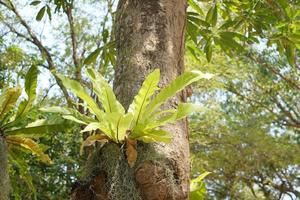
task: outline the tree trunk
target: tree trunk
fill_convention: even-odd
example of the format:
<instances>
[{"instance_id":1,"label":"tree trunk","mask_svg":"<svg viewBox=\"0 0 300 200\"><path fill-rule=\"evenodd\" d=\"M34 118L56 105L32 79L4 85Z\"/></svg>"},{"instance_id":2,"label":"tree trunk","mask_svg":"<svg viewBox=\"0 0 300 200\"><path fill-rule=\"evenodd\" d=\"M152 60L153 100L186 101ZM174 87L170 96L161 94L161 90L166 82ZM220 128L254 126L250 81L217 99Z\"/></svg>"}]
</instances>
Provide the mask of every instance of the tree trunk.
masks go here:
<instances>
[{"instance_id":1,"label":"tree trunk","mask_svg":"<svg viewBox=\"0 0 300 200\"><path fill-rule=\"evenodd\" d=\"M149 144L138 143L138 159L134 167L130 168L127 163L122 146L110 144L98 149L94 154L89 157L87 166L85 170L85 180L77 185L73 190L72 195L72 199L77 200L89 199L134 200L184 200L188 199L189 186L189 152L188 133L186 119L179 122L165 127L173 136L173 140L171 144L163 144L159 143ZM161 80L160 85L162 87L182 73L183 69L184 40L186 9L187 5L186 0L120 0L117 11L117 15L115 24L116 32L117 60L117 65L115 69L115 76L114 89L118 98L125 108L128 108L146 76L157 67L161 70ZM183 92L168 102L166 107L175 107L179 102L185 100L185 93Z\"/></svg>"},{"instance_id":2,"label":"tree trunk","mask_svg":"<svg viewBox=\"0 0 300 200\"><path fill-rule=\"evenodd\" d=\"M0 200L9 200L9 194L10 190L8 169L7 162L7 145L4 139L0 136Z\"/></svg>"}]
</instances>

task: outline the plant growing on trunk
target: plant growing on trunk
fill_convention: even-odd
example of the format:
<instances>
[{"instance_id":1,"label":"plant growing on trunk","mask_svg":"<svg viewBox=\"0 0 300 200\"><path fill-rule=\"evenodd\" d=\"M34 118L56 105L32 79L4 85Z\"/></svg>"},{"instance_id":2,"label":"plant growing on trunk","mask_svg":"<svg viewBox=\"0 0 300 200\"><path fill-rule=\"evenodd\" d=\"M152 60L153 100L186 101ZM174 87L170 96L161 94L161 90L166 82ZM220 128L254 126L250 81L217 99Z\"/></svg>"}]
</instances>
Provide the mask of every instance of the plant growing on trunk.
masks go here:
<instances>
[{"instance_id":1,"label":"plant growing on trunk","mask_svg":"<svg viewBox=\"0 0 300 200\"><path fill-rule=\"evenodd\" d=\"M79 82L62 76L59 76L65 86L85 102L89 110L95 115L95 119L90 117L79 115L77 111L70 109L53 107L42 109L44 111L62 113L65 118L87 126L80 132L92 132L92 134L84 141L82 147L94 144L96 141L101 142L112 142L121 144L126 143L126 153L129 166L133 166L137 158L136 145L138 140L146 143L153 142L162 142L169 143L172 139L170 133L160 128L169 123L173 123L185 117L193 112L201 111L201 106L190 103L180 103L177 108L165 110L159 107L188 85L203 78L210 78L211 74L204 74L199 71L193 71L184 73L173 81L167 86L159 91L158 85L160 78L160 72L158 68L148 75L138 93L135 97L127 112L125 110L121 104L117 99L111 87L101 74L88 67L87 73L93 86L93 91L97 96L101 104L100 106L91 98Z\"/></svg>"},{"instance_id":2,"label":"plant growing on trunk","mask_svg":"<svg viewBox=\"0 0 300 200\"><path fill-rule=\"evenodd\" d=\"M43 150L34 139L41 137L49 133L62 130L64 126L60 123L55 122L53 123L48 123L44 120L40 119L31 123L24 125L24 121L27 121L27 115L30 111L36 98L36 92L38 71L36 67L32 66L26 75L25 80L25 91L27 95L27 99L21 101L19 104L17 103L22 93L22 88L19 86L12 88L6 88L1 91L0 102L0 142L1 148L0 157L4 159L8 159L10 163L19 167L21 175L25 180L25 181L34 193L34 189L29 175L26 170L26 163L22 159L22 152L28 150L34 154L43 162L50 165L52 162L48 155L43 152ZM0 188L4 183L8 184L8 175L7 167L1 165L2 170L0 176ZM8 200L9 191L1 188L1 195L0 199ZM7 160L1 160L0 163L7 163ZM5 185L5 189L9 186ZM6 176L7 180L4 180Z\"/></svg>"},{"instance_id":3,"label":"plant growing on trunk","mask_svg":"<svg viewBox=\"0 0 300 200\"><path fill-rule=\"evenodd\" d=\"M201 174L196 178L192 179L190 183L190 200L204 200L207 191L206 190L206 186L204 181L205 177L209 175L211 173L209 172L205 172Z\"/></svg>"}]
</instances>

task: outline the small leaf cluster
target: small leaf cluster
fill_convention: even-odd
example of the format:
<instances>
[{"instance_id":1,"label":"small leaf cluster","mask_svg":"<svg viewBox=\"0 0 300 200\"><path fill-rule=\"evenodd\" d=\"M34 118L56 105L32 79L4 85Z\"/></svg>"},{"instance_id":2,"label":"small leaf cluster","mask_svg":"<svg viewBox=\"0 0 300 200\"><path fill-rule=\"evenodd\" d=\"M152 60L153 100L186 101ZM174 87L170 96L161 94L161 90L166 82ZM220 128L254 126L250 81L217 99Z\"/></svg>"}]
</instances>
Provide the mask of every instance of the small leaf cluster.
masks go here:
<instances>
[{"instance_id":1,"label":"small leaf cluster","mask_svg":"<svg viewBox=\"0 0 300 200\"><path fill-rule=\"evenodd\" d=\"M268 47L276 47L280 53L285 54L290 65L296 65L297 61L297 53L300 49L300 28L299 23L300 19L299 8L300 5L298 1L293 2L288 0L272 1L258 1L254 0L244 1L235 0L227 1L204 1L200 2L196 0L189 0L190 9L187 14L187 35L190 42L187 43L187 48L195 57L203 52L198 49L201 48L206 55L207 60L210 62L212 58L213 49L217 47L221 48L226 54L232 57L241 53L246 53L246 44L265 43L261 41L265 40Z\"/></svg>"},{"instance_id":2,"label":"small leaf cluster","mask_svg":"<svg viewBox=\"0 0 300 200\"><path fill-rule=\"evenodd\" d=\"M40 0L35 0L30 3L31 6L38 6L42 4L44 4L39 10L36 16L36 20L39 21L41 21L45 15L46 12L50 20L52 20L51 4L52 4L56 7L55 8L54 12L60 12L61 8L64 12L68 7L72 7L73 1L74 0L48 0L45 4Z\"/></svg>"}]
</instances>

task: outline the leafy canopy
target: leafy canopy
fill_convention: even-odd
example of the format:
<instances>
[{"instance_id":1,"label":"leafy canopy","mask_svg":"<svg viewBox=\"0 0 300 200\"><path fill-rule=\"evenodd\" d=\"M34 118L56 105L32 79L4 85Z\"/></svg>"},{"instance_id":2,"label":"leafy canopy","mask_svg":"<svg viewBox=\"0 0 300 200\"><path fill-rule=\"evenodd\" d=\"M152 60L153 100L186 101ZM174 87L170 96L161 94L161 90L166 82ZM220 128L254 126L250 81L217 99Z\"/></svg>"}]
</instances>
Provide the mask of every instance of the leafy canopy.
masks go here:
<instances>
[{"instance_id":1,"label":"leafy canopy","mask_svg":"<svg viewBox=\"0 0 300 200\"><path fill-rule=\"evenodd\" d=\"M269 47L274 46L281 54L285 55L290 65L294 66L297 64L296 59L300 49L300 28L299 23L300 19L299 6L299 1L277 0L270 0L266 1L252 0L242 1L238 0L222 1L211 1L187 0L190 6L187 13L187 36L190 41L187 44L187 50L191 52L195 57L199 54L205 53L208 61L211 61L213 54L217 47L221 48L223 52L232 57L241 53L245 54L247 48L253 44L261 44L263 39Z\"/></svg>"}]
</instances>

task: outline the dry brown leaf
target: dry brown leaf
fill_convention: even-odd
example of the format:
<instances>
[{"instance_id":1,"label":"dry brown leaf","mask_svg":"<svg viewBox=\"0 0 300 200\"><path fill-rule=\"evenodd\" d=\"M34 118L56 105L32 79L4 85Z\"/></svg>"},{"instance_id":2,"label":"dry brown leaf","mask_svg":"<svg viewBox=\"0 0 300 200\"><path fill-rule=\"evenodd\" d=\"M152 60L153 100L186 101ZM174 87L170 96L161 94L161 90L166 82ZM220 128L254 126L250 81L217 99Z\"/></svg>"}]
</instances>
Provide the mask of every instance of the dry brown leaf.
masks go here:
<instances>
[{"instance_id":1,"label":"dry brown leaf","mask_svg":"<svg viewBox=\"0 0 300 200\"><path fill-rule=\"evenodd\" d=\"M10 144L19 145L31 151L32 153L37 155L41 160L43 162L47 164L53 164L53 163L49 156L43 152L42 148L33 140L29 138L25 138L20 136L7 136L6 139L9 145Z\"/></svg>"},{"instance_id":2,"label":"dry brown leaf","mask_svg":"<svg viewBox=\"0 0 300 200\"><path fill-rule=\"evenodd\" d=\"M133 167L136 161L137 157L137 142L136 140L126 139L126 154L128 163L130 167Z\"/></svg>"},{"instance_id":3,"label":"dry brown leaf","mask_svg":"<svg viewBox=\"0 0 300 200\"><path fill-rule=\"evenodd\" d=\"M96 135L92 135L85 139L81 146L80 153L81 155L83 152L83 148L86 146L90 146L96 143L96 142L105 143L109 141L109 139L106 135L98 134L94 134Z\"/></svg>"}]
</instances>

